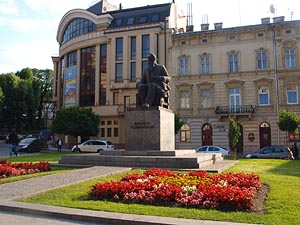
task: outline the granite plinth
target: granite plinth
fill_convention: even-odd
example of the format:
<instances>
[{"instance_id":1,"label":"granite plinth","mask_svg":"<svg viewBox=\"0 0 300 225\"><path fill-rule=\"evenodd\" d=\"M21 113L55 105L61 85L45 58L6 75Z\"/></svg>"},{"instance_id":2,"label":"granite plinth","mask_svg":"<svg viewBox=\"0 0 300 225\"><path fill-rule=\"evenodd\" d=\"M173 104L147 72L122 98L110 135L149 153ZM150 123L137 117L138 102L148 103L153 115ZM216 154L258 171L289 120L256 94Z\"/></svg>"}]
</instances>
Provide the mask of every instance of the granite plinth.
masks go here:
<instances>
[{"instance_id":1,"label":"granite plinth","mask_svg":"<svg viewBox=\"0 0 300 225\"><path fill-rule=\"evenodd\" d=\"M175 146L174 115L172 111L161 107L154 107L156 108L142 109L136 109L127 111L125 115L125 151L145 151L149 150L154 151L175 151Z\"/></svg>"}]
</instances>

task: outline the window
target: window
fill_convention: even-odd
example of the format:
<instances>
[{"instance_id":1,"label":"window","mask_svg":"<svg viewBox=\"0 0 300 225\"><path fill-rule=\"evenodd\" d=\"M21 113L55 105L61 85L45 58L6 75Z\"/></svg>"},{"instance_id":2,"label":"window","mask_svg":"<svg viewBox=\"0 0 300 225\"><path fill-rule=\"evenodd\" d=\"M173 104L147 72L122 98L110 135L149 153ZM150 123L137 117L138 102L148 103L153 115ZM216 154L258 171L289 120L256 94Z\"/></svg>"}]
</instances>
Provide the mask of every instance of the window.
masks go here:
<instances>
[{"instance_id":1,"label":"window","mask_svg":"<svg viewBox=\"0 0 300 225\"><path fill-rule=\"evenodd\" d=\"M141 23L145 23L147 21L147 17L146 16L142 16L141 18L140 16L139 22Z\"/></svg>"},{"instance_id":2,"label":"window","mask_svg":"<svg viewBox=\"0 0 300 225\"><path fill-rule=\"evenodd\" d=\"M131 62L130 65L130 80L132 81L136 81L136 62Z\"/></svg>"},{"instance_id":3,"label":"window","mask_svg":"<svg viewBox=\"0 0 300 225\"><path fill-rule=\"evenodd\" d=\"M123 79L123 63L116 63L116 66L115 71L116 69L115 80L117 82L121 82Z\"/></svg>"},{"instance_id":4,"label":"window","mask_svg":"<svg viewBox=\"0 0 300 225\"><path fill-rule=\"evenodd\" d=\"M158 14L154 14L153 16L152 14L152 22L155 22L159 20L159 15Z\"/></svg>"},{"instance_id":5,"label":"window","mask_svg":"<svg viewBox=\"0 0 300 225\"><path fill-rule=\"evenodd\" d=\"M132 25L134 22L134 17L130 17L129 19L128 17L127 24L128 25Z\"/></svg>"},{"instance_id":6,"label":"window","mask_svg":"<svg viewBox=\"0 0 300 225\"><path fill-rule=\"evenodd\" d=\"M264 37L264 33L259 33L258 32L257 37L261 38Z\"/></svg>"},{"instance_id":7,"label":"window","mask_svg":"<svg viewBox=\"0 0 300 225\"><path fill-rule=\"evenodd\" d=\"M95 24L89 20L84 18L77 18L73 20L72 20L67 27L64 32L63 38L63 42L65 42L75 37L91 32L95 32L96 30L96 24Z\"/></svg>"},{"instance_id":8,"label":"window","mask_svg":"<svg viewBox=\"0 0 300 225\"><path fill-rule=\"evenodd\" d=\"M200 98L201 104L201 108L206 108L211 107L211 91L209 90L202 90L200 96L201 94Z\"/></svg>"},{"instance_id":9,"label":"window","mask_svg":"<svg viewBox=\"0 0 300 225\"><path fill-rule=\"evenodd\" d=\"M286 69L295 68L296 66L296 56L295 49L289 49L285 50L285 63Z\"/></svg>"},{"instance_id":10,"label":"window","mask_svg":"<svg viewBox=\"0 0 300 225\"><path fill-rule=\"evenodd\" d=\"M107 137L111 137L112 135L112 128L107 128Z\"/></svg>"},{"instance_id":11,"label":"window","mask_svg":"<svg viewBox=\"0 0 300 225\"><path fill-rule=\"evenodd\" d=\"M123 38L119 37L121 38L116 38L116 61L122 61L123 59Z\"/></svg>"},{"instance_id":12,"label":"window","mask_svg":"<svg viewBox=\"0 0 300 225\"><path fill-rule=\"evenodd\" d=\"M106 103L106 96L107 78L107 45L105 44L101 44L100 47L100 76L99 83L100 81L99 88L100 88L99 93L99 101L100 105L105 105Z\"/></svg>"},{"instance_id":13,"label":"window","mask_svg":"<svg viewBox=\"0 0 300 225\"><path fill-rule=\"evenodd\" d=\"M297 104L298 102L298 89L297 85L288 85L287 88L287 104Z\"/></svg>"},{"instance_id":14,"label":"window","mask_svg":"<svg viewBox=\"0 0 300 225\"><path fill-rule=\"evenodd\" d=\"M105 137L105 128L101 128L101 132L99 133L101 133L101 137Z\"/></svg>"},{"instance_id":15,"label":"window","mask_svg":"<svg viewBox=\"0 0 300 225\"><path fill-rule=\"evenodd\" d=\"M132 81L136 81L136 60L135 62L136 58L136 37L131 37L130 40L130 61L131 59L130 66L130 80Z\"/></svg>"},{"instance_id":16,"label":"window","mask_svg":"<svg viewBox=\"0 0 300 225\"><path fill-rule=\"evenodd\" d=\"M261 51L263 52L258 52L257 55L257 69L260 70L267 70L268 68L268 56L266 51Z\"/></svg>"},{"instance_id":17,"label":"window","mask_svg":"<svg viewBox=\"0 0 300 225\"><path fill-rule=\"evenodd\" d=\"M96 76L95 72L96 68L96 48L94 45L93 47L89 47L81 49L80 54L81 61L80 64L80 90L79 103L81 107L86 106L94 106L95 104L95 82Z\"/></svg>"},{"instance_id":18,"label":"window","mask_svg":"<svg viewBox=\"0 0 300 225\"><path fill-rule=\"evenodd\" d=\"M119 26L123 25L122 24L122 19L117 19L116 21L116 25Z\"/></svg>"},{"instance_id":19,"label":"window","mask_svg":"<svg viewBox=\"0 0 300 225\"><path fill-rule=\"evenodd\" d=\"M238 55L236 54L230 54L229 57L229 71L232 72L238 72Z\"/></svg>"},{"instance_id":20,"label":"window","mask_svg":"<svg viewBox=\"0 0 300 225\"><path fill-rule=\"evenodd\" d=\"M77 61L77 51L74 51L67 54L67 67L70 67L76 65Z\"/></svg>"},{"instance_id":21,"label":"window","mask_svg":"<svg viewBox=\"0 0 300 225\"><path fill-rule=\"evenodd\" d=\"M190 108L190 92L188 91L181 91L180 94L180 108L182 109L186 109Z\"/></svg>"},{"instance_id":22,"label":"window","mask_svg":"<svg viewBox=\"0 0 300 225\"><path fill-rule=\"evenodd\" d=\"M229 91L229 95L230 111L231 113L235 113L240 111L241 102L240 89L241 88L230 88Z\"/></svg>"},{"instance_id":23,"label":"window","mask_svg":"<svg viewBox=\"0 0 300 225\"><path fill-rule=\"evenodd\" d=\"M119 131L118 133L118 128L114 128L114 137L118 137L119 135L118 136Z\"/></svg>"},{"instance_id":24,"label":"window","mask_svg":"<svg viewBox=\"0 0 300 225\"><path fill-rule=\"evenodd\" d=\"M203 56L201 57L200 58L200 74L210 74L210 68L209 57L207 56Z\"/></svg>"},{"instance_id":25,"label":"window","mask_svg":"<svg viewBox=\"0 0 300 225\"><path fill-rule=\"evenodd\" d=\"M132 60L136 60L136 37L131 37L130 42L130 59Z\"/></svg>"},{"instance_id":26,"label":"window","mask_svg":"<svg viewBox=\"0 0 300 225\"><path fill-rule=\"evenodd\" d=\"M264 105L268 105L270 104L269 93L269 88L267 87L262 87L260 88L259 89L259 94L258 92L259 98L258 96L259 101L259 105L263 106Z\"/></svg>"},{"instance_id":27,"label":"window","mask_svg":"<svg viewBox=\"0 0 300 225\"><path fill-rule=\"evenodd\" d=\"M183 142L190 142L191 140L191 133L190 126L187 124L185 124L181 127L180 132L180 141Z\"/></svg>"},{"instance_id":28,"label":"window","mask_svg":"<svg viewBox=\"0 0 300 225\"><path fill-rule=\"evenodd\" d=\"M179 75L188 75L188 58L180 58L179 61Z\"/></svg>"},{"instance_id":29,"label":"window","mask_svg":"<svg viewBox=\"0 0 300 225\"><path fill-rule=\"evenodd\" d=\"M150 36L148 35L142 35L142 57L143 59L148 58L148 57L150 53Z\"/></svg>"},{"instance_id":30,"label":"window","mask_svg":"<svg viewBox=\"0 0 300 225\"><path fill-rule=\"evenodd\" d=\"M292 30L286 30L285 33L288 34L292 34Z\"/></svg>"}]
</instances>

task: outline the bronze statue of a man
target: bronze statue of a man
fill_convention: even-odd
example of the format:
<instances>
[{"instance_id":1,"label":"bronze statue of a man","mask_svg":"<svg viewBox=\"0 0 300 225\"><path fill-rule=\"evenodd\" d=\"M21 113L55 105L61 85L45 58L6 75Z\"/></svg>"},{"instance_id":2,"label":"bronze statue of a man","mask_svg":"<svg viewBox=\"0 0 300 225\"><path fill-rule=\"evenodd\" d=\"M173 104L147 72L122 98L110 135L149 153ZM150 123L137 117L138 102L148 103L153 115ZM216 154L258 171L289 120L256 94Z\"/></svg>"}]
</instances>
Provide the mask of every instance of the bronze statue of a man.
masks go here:
<instances>
[{"instance_id":1,"label":"bronze statue of a man","mask_svg":"<svg viewBox=\"0 0 300 225\"><path fill-rule=\"evenodd\" d=\"M151 53L148 57L148 67L144 70L143 75L141 81L137 83L138 91L138 95L140 106L147 108L151 106L160 106L162 105L162 101L161 99L164 93L170 90L170 88L168 84L170 79L170 77L164 65L157 64L155 55Z\"/></svg>"}]
</instances>

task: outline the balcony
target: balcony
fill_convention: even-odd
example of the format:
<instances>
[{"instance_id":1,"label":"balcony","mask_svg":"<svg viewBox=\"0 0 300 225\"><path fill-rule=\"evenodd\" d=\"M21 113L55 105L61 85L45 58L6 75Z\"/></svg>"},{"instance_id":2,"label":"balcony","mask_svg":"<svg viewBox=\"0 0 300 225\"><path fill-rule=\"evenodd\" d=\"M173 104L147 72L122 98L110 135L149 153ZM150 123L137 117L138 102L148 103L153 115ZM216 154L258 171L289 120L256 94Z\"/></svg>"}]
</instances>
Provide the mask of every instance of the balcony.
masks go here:
<instances>
[{"instance_id":1,"label":"balcony","mask_svg":"<svg viewBox=\"0 0 300 225\"><path fill-rule=\"evenodd\" d=\"M124 115L127 110L128 112L128 109L132 108L136 108L136 104L131 104L123 105L125 104L120 104L119 103L118 108L117 110L119 115Z\"/></svg>"},{"instance_id":2,"label":"balcony","mask_svg":"<svg viewBox=\"0 0 300 225\"><path fill-rule=\"evenodd\" d=\"M215 113L219 115L249 115L254 114L255 110L254 106L252 105L243 105L239 106L217 106L215 110Z\"/></svg>"}]
</instances>

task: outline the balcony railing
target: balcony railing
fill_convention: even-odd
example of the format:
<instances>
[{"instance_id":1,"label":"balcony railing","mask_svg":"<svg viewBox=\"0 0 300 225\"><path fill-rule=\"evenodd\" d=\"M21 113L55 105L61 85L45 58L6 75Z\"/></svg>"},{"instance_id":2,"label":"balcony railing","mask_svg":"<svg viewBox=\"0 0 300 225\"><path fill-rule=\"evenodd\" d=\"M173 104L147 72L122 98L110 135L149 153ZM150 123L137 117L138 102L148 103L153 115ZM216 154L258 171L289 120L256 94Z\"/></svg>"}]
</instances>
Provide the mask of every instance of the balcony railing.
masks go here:
<instances>
[{"instance_id":1,"label":"balcony railing","mask_svg":"<svg viewBox=\"0 0 300 225\"><path fill-rule=\"evenodd\" d=\"M127 110L128 112L128 109L132 108L136 108L136 104L126 104L128 105L119 104L118 106L118 110L117 108L119 114L122 114L126 112Z\"/></svg>"},{"instance_id":2,"label":"balcony railing","mask_svg":"<svg viewBox=\"0 0 300 225\"><path fill-rule=\"evenodd\" d=\"M255 109L253 105L242 105L240 106L217 106L215 110L215 113L218 114L230 115L233 114L253 114L255 111Z\"/></svg>"}]
</instances>

